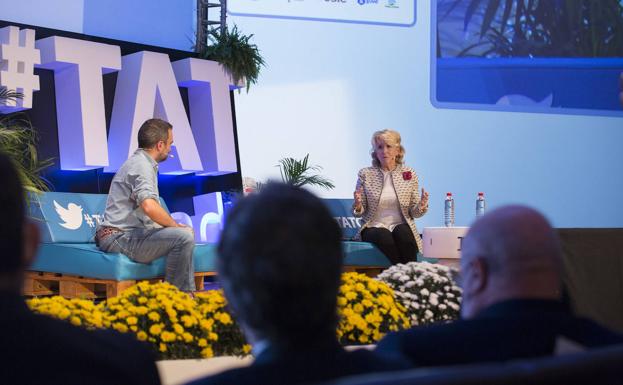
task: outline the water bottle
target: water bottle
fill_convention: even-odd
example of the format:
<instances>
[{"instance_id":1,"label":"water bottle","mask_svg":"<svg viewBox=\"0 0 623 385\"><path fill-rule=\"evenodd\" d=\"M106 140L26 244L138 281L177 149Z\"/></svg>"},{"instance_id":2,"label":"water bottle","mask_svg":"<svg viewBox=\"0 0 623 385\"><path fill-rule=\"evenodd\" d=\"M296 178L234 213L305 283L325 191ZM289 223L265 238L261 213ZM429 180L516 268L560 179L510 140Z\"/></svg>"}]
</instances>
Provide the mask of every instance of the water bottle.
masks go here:
<instances>
[{"instance_id":1,"label":"water bottle","mask_svg":"<svg viewBox=\"0 0 623 385\"><path fill-rule=\"evenodd\" d=\"M444 223L446 227L454 227L455 217L454 200L452 196L452 193L448 192L446 195L444 206Z\"/></svg>"},{"instance_id":2,"label":"water bottle","mask_svg":"<svg viewBox=\"0 0 623 385\"><path fill-rule=\"evenodd\" d=\"M486 207L485 201L484 194L485 193L479 192L477 197L476 204L476 217L477 219L481 217L485 214L485 205Z\"/></svg>"}]
</instances>

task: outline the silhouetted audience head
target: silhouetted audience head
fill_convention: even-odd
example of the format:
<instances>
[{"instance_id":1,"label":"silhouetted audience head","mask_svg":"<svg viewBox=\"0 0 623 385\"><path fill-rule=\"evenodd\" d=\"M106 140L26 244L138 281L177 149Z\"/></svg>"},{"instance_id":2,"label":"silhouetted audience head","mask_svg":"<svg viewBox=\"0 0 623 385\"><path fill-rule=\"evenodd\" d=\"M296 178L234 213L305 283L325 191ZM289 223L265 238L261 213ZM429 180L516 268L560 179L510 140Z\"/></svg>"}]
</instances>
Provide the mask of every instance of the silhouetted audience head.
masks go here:
<instances>
[{"instance_id":1,"label":"silhouetted audience head","mask_svg":"<svg viewBox=\"0 0 623 385\"><path fill-rule=\"evenodd\" d=\"M0 153L0 176L3 186L0 190L0 198L3 214L0 223L0 290L20 291L23 281L23 273L34 257L39 240L39 232L36 224L26 220L25 211L25 194L18 174L11 160L4 154Z\"/></svg>"},{"instance_id":2,"label":"silhouetted audience head","mask_svg":"<svg viewBox=\"0 0 623 385\"><path fill-rule=\"evenodd\" d=\"M543 215L533 209L522 206L507 206L492 211L475 222L468 232L462 243L461 269L463 294L461 314L465 318L471 318L484 308L498 302L511 299L561 299L561 266L562 254L557 235Z\"/></svg>"},{"instance_id":3,"label":"silhouetted audience head","mask_svg":"<svg viewBox=\"0 0 623 385\"><path fill-rule=\"evenodd\" d=\"M218 247L218 273L230 306L251 342L266 341L273 345L285 347L301 341L326 341L328 337L335 339L337 320L336 299L339 287L343 256L341 246L341 233L339 227L321 200L303 189L283 184L269 183L260 192L242 199L232 210L227 219Z\"/></svg>"}]
</instances>

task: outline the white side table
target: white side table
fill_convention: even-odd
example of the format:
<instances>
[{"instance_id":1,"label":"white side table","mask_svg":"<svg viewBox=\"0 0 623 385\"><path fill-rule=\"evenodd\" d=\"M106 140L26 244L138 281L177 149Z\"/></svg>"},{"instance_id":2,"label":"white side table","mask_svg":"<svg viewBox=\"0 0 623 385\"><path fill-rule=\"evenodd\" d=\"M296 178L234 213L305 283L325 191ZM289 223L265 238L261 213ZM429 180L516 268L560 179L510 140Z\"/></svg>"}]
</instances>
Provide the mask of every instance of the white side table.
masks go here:
<instances>
[{"instance_id":1,"label":"white side table","mask_svg":"<svg viewBox=\"0 0 623 385\"><path fill-rule=\"evenodd\" d=\"M463 238L470 227L425 227L423 231L423 249L422 253L424 257L437 259L438 263L457 268L457 270L460 266L461 246Z\"/></svg>"}]
</instances>

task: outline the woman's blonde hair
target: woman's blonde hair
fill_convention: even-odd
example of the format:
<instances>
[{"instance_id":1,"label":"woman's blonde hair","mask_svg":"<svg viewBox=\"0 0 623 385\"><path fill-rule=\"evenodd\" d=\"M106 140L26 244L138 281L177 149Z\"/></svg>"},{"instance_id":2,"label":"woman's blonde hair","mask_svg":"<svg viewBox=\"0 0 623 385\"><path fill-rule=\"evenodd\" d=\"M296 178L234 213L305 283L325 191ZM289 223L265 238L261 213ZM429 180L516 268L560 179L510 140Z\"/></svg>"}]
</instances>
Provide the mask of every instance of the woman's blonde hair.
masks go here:
<instances>
[{"instance_id":1,"label":"woman's blonde hair","mask_svg":"<svg viewBox=\"0 0 623 385\"><path fill-rule=\"evenodd\" d=\"M376 131L373 135L371 141L372 146L371 153L372 161L372 165L376 167L380 167L381 166L380 162L376 156L375 151L376 146L377 142L381 141L392 146L399 146L399 153L396 157L396 163L401 165L403 162L405 153L405 149L401 144L401 137L398 132L393 130L385 129L386 130Z\"/></svg>"}]
</instances>

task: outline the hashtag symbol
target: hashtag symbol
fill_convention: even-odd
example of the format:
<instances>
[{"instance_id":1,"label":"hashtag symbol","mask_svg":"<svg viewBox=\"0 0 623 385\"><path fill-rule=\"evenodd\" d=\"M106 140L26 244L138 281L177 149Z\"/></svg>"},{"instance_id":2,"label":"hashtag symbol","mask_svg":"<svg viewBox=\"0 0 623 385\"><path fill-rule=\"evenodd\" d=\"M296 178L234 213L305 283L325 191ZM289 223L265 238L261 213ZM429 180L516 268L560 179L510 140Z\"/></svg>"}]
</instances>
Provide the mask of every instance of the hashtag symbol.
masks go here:
<instances>
[{"instance_id":1,"label":"hashtag symbol","mask_svg":"<svg viewBox=\"0 0 623 385\"><path fill-rule=\"evenodd\" d=\"M89 227L94 227L94 222L92 218L89 214L84 214L84 218L86 222Z\"/></svg>"},{"instance_id":2,"label":"hashtag symbol","mask_svg":"<svg viewBox=\"0 0 623 385\"><path fill-rule=\"evenodd\" d=\"M100 214L92 214L91 216L95 221L95 223L99 225L100 224L102 223L102 215Z\"/></svg>"},{"instance_id":3,"label":"hashtag symbol","mask_svg":"<svg viewBox=\"0 0 623 385\"><path fill-rule=\"evenodd\" d=\"M18 27L11 26L0 29L0 89L4 89L21 93L24 97L20 99L11 99L0 101L0 112L5 113L19 111L32 108L32 101L33 91L39 91L39 77L34 74L34 65L41 63L39 50L35 48L35 31L30 29L24 29L20 31Z\"/></svg>"}]
</instances>

